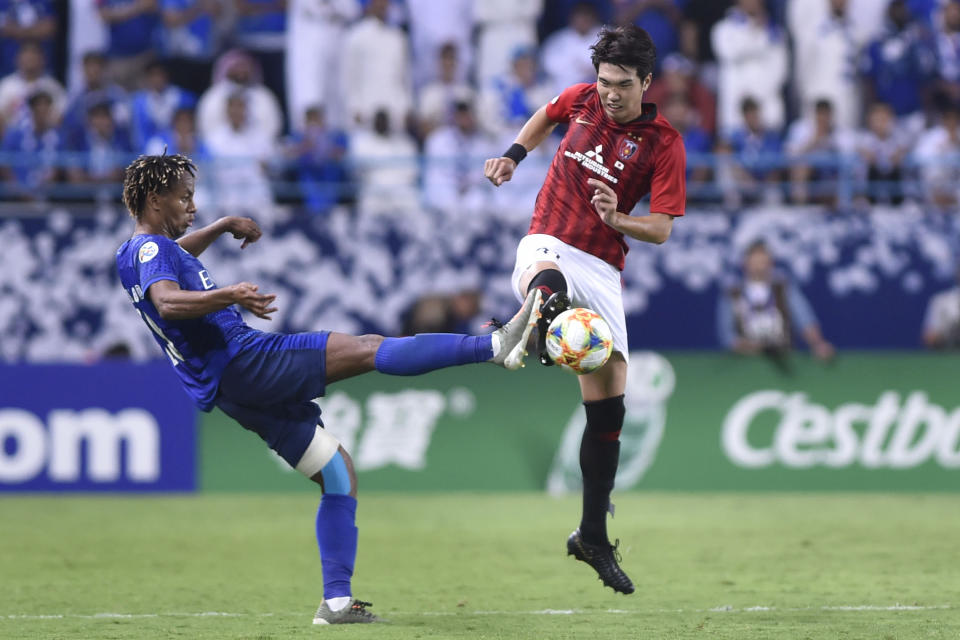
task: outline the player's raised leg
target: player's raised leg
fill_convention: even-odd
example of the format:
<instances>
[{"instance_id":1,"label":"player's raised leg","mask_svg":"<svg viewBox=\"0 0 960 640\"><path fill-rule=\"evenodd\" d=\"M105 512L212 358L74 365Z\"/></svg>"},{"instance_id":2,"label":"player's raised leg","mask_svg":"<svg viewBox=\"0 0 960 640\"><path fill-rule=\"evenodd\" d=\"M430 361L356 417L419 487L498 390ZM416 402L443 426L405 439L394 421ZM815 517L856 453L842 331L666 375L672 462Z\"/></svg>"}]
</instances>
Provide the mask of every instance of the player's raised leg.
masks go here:
<instances>
[{"instance_id":1,"label":"player's raised leg","mask_svg":"<svg viewBox=\"0 0 960 640\"><path fill-rule=\"evenodd\" d=\"M542 299L538 324L537 350L541 364L552 367L553 362L546 353L545 344L547 329L554 318L571 306L565 277L557 264L550 261L538 261L528 268L521 278L519 283L520 291L527 293L538 289L541 293Z\"/></svg>"},{"instance_id":2,"label":"player's raised leg","mask_svg":"<svg viewBox=\"0 0 960 640\"><path fill-rule=\"evenodd\" d=\"M527 295L521 308L511 320L491 334L479 336L459 334L418 334L414 336L398 338L385 338L377 335L355 336L331 332L326 347L326 382L333 382L376 370L391 375L412 376L447 367L466 364L490 362L514 371L522 366L526 343L540 313L541 292L536 289Z\"/></svg>"},{"instance_id":3,"label":"player's raised leg","mask_svg":"<svg viewBox=\"0 0 960 640\"><path fill-rule=\"evenodd\" d=\"M627 371L627 364L621 352L615 351L606 365L596 372L584 375L579 378L587 419L580 450L580 461L583 483L583 508L580 526L569 536L567 544L568 554L591 565L597 572L603 583L617 591L627 594L635 591L632 582L619 566L619 554L615 545L610 544L607 533L606 517L610 507L610 495L613 489L619 459L620 443L619 438L625 414L624 395Z\"/></svg>"}]
</instances>

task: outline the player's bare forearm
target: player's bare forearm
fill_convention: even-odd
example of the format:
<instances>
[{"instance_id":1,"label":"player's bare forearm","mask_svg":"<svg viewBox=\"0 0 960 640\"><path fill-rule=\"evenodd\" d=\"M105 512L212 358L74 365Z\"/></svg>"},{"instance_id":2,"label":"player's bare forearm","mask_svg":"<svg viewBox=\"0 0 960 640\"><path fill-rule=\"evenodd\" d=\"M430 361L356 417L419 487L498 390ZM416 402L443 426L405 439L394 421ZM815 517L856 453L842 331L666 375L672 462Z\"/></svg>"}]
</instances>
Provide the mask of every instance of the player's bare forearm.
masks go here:
<instances>
[{"instance_id":1,"label":"player's bare forearm","mask_svg":"<svg viewBox=\"0 0 960 640\"><path fill-rule=\"evenodd\" d=\"M229 218L225 217L219 219L213 223L184 236L177 240L178 244L189 253L195 256L201 255L217 238L228 230Z\"/></svg>"},{"instance_id":2,"label":"player's bare forearm","mask_svg":"<svg viewBox=\"0 0 960 640\"><path fill-rule=\"evenodd\" d=\"M184 236L177 241L185 250L195 256L200 256L222 233L232 233L236 239L243 239L244 241L240 248L245 248L249 243L256 242L262 235L260 229L252 219L229 216L218 219L213 223Z\"/></svg>"},{"instance_id":3,"label":"player's bare forearm","mask_svg":"<svg viewBox=\"0 0 960 640\"><path fill-rule=\"evenodd\" d=\"M178 320L199 318L236 304L248 309L260 318L269 319L269 315L277 310L271 306L277 296L260 294L256 285L244 282L222 288L204 291L184 290L180 288L178 283L170 280L161 280L154 283L148 288L147 295L161 317L166 320Z\"/></svg>"},{"instance_id":4,"label":"player's bare forearm","mask_svg":"<svg viewBox=\"0 0 960 640\"><path fill-rule=\"evenodd\" d=\"M206 315L226 308L232 305L234 301L228 288L203 291L182 290L171 281L159 281L149 287L148 294L159 314L165 320L178 320L199 318ZM158 286L166 283L174 284L174 288L162 286Z\"/></svg>"},{"instance_id":5,"label":"player's bare forearm","mask_svg":"<svg viewBox=\"0 0 960 640\"><path fill-rule=\"evenodd\" d=\"M546 113L546 106L543 106L534 113L523 126L516 139L515 143L523 145L528 152L533 150L547 138L557 126L557 123L551 120Z\"/></svg>"},{"instance_id":6,"label":"player's bare forearm","mask_svg":"<svg viewBox=\"0 0 960 640\"><path fill-rule=\"evenodd\" d=\"M618 211L607 224L625 235L640 241L656 244L662 244L668 239L672 230L673 216L660 213L652 213L646 216L631 216Z\"/></svg>"},{"instance_id":7,"label":"player's bare forearm","mask_svg":"<svg viewBox=\"0 0 960 640\"><path fill-rule=\"evenodd\" d=\"M657 244L661 244L667 240L672 229L673 216L663 213L652 212L646 216L635 217L618 211L618 197L612 188L602 180L591 178L586 181L594 190L591 203L603 222L623 234L640 241Z\"/></svg>"}]
</instances>

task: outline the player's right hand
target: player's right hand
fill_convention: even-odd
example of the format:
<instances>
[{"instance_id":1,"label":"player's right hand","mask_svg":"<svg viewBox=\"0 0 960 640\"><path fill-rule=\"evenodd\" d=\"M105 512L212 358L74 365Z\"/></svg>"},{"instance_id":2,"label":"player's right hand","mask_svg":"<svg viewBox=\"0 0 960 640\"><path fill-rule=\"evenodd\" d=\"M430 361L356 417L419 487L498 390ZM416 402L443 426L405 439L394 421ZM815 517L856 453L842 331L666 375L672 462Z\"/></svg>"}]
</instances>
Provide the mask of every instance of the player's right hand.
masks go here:
<instances>
[{"instance_id":1,"label":"player's right hand","mask_svg":"<svg viewBox=\"0 0 960 640\"><path fill-rule=\"evenodd\" d=\"M517 165L512 159L506 157L490 158L485 161L484 172L485 177L493 184L498 187L503 183L510 180Z\"/></svg>"},{"instance_id":2,"label":"player's right hand","mask_svg":"<svg viewBox=\"0 0 960 640\"><path fill-rule=\"evenodd\" d=\"M263 319L272 320L268 315L277 311L277 307L271 305L276 298L276 294L262 294L258 293L258 286L248 282L242 282L228 287L235 303L249 310L256 316Z\"/></svg>"}]
</instances>

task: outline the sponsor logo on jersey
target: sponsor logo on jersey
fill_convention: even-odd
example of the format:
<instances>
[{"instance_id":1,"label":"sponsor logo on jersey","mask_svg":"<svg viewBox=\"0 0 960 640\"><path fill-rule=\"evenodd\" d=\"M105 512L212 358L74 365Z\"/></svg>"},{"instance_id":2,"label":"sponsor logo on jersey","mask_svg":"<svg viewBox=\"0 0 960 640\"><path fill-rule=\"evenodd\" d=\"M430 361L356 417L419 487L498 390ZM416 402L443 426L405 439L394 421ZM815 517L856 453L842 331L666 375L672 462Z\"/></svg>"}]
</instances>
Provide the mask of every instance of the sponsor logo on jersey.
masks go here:
<instances>
[{"instance_id":1,"label":"sponsor logo on jersey","mask_svg":"<svg viewBox=\"0 0 960 640\"><path fill-rule=\"evenodd\" d=\"M585 125L591 126L595 123L590 122L579 117L575 118L575 123Z\"/></svg>"},{"instance_id":2,"label":"sponsor logo on jersey","mask_svg":"<svg viewBox=\"0 0 960 640\"><path fill-rule=\"evenodd\" d=\"M632 140L626 138L622 140L618 150L618 157L623 160L628 160L633 157L638 149L638 144Z\"/></svg>"},{"instance_id":3,"label":"sponsor logo on jersey","mask_svg":"<svg viewBox=\"0 0 960 640\"><path fill-rule=\"evenodd\" d=\"M565 157L573 159L583 167L605 179L613 184L617 184L619 179L611 174L610 169L603 165L603 145L601 144L584 153L583 152L566 150L564 152ZM616 162L616 169L623 169L622 163Z\"/></svg>"},{"instance_id":4,"label":"sponsor logo on jersey","mask_svg":"<svg viewBox=\"0 0 960 640\"><path fill-rule=\"evenodd\" d=\"M145 263L151 260L157 256L159 252L159 249L157 243L150 241L141 246L138 253L140 263Z\"/></svg>"}]
</instances>

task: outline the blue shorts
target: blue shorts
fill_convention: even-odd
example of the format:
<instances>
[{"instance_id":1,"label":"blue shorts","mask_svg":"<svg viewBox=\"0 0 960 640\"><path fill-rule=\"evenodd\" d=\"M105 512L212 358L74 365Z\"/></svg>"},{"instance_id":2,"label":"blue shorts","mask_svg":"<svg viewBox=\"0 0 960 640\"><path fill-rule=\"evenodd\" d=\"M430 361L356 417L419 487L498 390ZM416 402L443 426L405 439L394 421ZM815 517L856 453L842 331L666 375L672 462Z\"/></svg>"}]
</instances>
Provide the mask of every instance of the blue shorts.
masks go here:
<instances>
[{"instance_id":1,"label":"blue shorts","mask_svg":"<svg viewBox=\"0 0 960 640\"><path fill-rule=\"evenodd\" d=\"M324 395L326 379L325 362L328 331L296 334L260 333L236 356L228 363L222 375L215 405L245 428L256 433L291 466L296 466L313 438L317 424L322 426L319 407L311 400Z\"/></svg>"}]
</instances>

